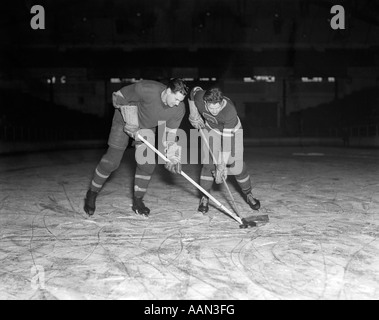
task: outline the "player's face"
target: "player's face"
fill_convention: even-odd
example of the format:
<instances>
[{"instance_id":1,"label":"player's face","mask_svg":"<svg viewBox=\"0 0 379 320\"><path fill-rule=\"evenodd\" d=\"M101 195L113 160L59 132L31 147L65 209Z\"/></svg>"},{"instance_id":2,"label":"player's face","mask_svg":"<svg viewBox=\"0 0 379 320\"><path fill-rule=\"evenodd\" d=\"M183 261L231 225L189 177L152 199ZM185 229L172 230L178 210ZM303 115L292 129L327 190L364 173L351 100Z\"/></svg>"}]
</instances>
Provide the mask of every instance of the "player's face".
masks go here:
<instances>
[{"instance_id":1,"label":"player's face","mask_svg":"<svg viewBox=\"0 0 379 320\"><path fill-rule=\"evenodd\" d=\"M208 111L214 116L218 115L218 114L221 110L221 103L205 103L205 106Z\"/></svg>"},{"instance_id":2,"label":"player's face","mask_svg":"<svg viewBox=\"0 0 379 320\"><path fill-rule=\"evenodd\" d=\"M182 93L178 92L174 93L170 90L169 89L167 93L166 104L170 107L175 107L179 105L179 103L183 101L185 97Z\"/></svg>"}]
</instances>

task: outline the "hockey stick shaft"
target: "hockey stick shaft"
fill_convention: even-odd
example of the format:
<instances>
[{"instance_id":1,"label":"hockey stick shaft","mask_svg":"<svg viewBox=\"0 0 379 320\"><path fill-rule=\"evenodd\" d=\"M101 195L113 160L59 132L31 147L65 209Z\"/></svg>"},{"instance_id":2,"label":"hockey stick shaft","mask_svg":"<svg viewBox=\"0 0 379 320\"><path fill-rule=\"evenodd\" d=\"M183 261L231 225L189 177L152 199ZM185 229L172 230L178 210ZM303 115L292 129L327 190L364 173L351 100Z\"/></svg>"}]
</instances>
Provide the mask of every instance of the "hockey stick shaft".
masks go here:
<instances>
[{"instance_id":1,"label":"hockey stick shaft","mask_svg":"<svg viewBox=\"0 0 379 320\"><path fill-rule=\"evenodd\" d=\"M243 224L243 223L240 217L236 216L235 214L230 211L224 206L216 199L203 188L199 185L197 183L181 170L181 175L197 188L207 196L218 206L222 209L230 216L235 220L241 224ZM166 162L169 162L169 159L165 156L150 143L139 134L137 134L138 139L145 143L145 144Z\"/></svg>"},{"instance_id":2,"label":"hockey stick shaft","mask_svg":"<svg viewBox=\"0 0 379 320\"><path fill-rule=\"evenodd\" d=\"M240 217L241 215L239 211L233 196L226 181L224 177L222 177L224 184L228 192L230 197L232 200L236 214ZM207 148L213 159L213 161L216 165L217 161L210 147L202 129L200 128L199 130L205 144L206 144Z\"/></svg>"}]
</instances>

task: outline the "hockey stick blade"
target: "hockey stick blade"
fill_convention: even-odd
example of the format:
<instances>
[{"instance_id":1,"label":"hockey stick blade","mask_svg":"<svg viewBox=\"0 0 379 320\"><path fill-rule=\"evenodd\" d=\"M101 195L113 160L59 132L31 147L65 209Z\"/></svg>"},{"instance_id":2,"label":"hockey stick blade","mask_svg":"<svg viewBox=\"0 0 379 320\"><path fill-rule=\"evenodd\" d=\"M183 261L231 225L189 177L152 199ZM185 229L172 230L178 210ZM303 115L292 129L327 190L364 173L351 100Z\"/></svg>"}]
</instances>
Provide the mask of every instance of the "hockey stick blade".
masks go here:
<instances>
[{"instance_id":1,"label":"hockey stick blade","mask_svg":"<svg viewBox=\"0 0 379 320\"><path fill-rule=\"evenodd\" d=\"M269 218L268 215L251 215L253 216L244 217L242 220L258 222L269 222Z\"/></svg>"},{"instance_id":2,"label":"hockey stick blade","mask_svg":"<svg viewBox=\"0 0 379 320\"><path fill-rule=\"evenodd\" d=\"M248 221L244 218L242 218L242 223L239 227L242 229L243 228L254 227L256 226L256 222L252 221Z\"/></svg>"},{"instance_id":3,"label":"hockey stick blade","mask_svg":"<svg viewBox=\"0 0 379 320\"><path fill-rule=\"evenodd\" d=\"M257 216L252 216L240 219L242 220L242 225L241 223L240 228L243 228L254 227L258 224L255 222L268 222L269 220L268 215L255 215Z\"/></svg>"}]
</instances>

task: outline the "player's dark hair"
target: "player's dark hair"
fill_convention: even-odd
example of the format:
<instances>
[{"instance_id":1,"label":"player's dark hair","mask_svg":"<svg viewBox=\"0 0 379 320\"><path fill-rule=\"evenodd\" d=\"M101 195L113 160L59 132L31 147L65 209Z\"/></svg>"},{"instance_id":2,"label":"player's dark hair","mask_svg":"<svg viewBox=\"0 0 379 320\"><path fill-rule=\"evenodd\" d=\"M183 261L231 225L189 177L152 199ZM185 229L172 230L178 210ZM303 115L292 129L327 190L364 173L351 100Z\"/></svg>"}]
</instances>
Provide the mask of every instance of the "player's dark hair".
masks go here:
<instances>
[{"instance_id":1,"label":"player's dark hair","mask_svg":"<svg viewBox=\"0 0 379 320\"><path fill-rule=\"evenodd\" d=\"M175 93L179 92L185 96L188 93L189 89L188 87L182 79L178 78L174 78L170 79L168 84L167 87L170 88L173 93Z\"/></svg>"},{"instance_id":2,"label":"player's dark hair","mask_svg":"<svg viewBox=\"0 0 379 320\"><path fill-rule=\"evenodd\" d=\"M216 103L221 103L223 99L223 95L222 91L218 88L213 88L206 90L203 97L203 100L207 103L215 104Z\"/></svg>"}]
</instances>

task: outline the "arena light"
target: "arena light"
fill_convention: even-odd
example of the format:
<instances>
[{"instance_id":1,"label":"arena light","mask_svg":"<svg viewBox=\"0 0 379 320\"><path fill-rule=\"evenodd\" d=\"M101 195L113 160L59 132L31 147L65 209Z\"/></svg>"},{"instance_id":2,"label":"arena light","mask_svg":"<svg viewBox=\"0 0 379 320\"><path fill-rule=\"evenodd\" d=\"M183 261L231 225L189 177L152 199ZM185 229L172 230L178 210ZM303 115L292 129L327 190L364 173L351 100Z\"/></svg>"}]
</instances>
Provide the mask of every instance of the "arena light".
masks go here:
<instances>
[{"instance_id":1,"label":"arena light","mask_svg":"<svg viewBox=\"0 0 379 320\"><path fill-rule=\"evenodd\" d=\"M248 77L244 77L243 80L245 82L275 82L275 76L269 75L256 75L258 76Z\"/></svg>"},{"instance_id":2,"label":"arena light","mask_svg":"<svg viewBox=\"0 0 379 320\"><path fill-rule=\"evenodd\" d=\"M304 82L308 82L306 83L313 82L322 82L322 77L314 77L310 78L306 77L301 77L301 81Z\"/></svg>"},{"instance_id":3,"label":"arena light","mask_svg":"<svg viewBox=\"0 0 379 320\"><path fill-rule=\"evenodd\" d=\"M124 82L131 83L129 82L134 83L138 82L142 80L142 77L141 79L131 78L111 78L110 81L112 83L120 83Z\"/></svg>"},{"instance_id":4,"label":"arena light","mask_svg":"<svg viewBox=\"0 0 379 320\"><path fill-rule=\"evenodd\" d=\"M217 78L215 77L201 77L200 76L199 81L217 81Z\"/></svg>"},{"instance_id":5,"label":"arena light","mask_svg":"<svg viewBox=\"0 0 379 320\"><path fill-rule=\"evenodd\" d=\"M47 78L46 80L48 84L55 84L56 80L56 77L54 76L50 77L52 78Z\"/></svg>"},{"instance_id":6,"label":"arena light","mask_svg":"<svg viewBox=\"0 0 379 320\"><path fill-rule=\"evenodd\" d=\"M142 80L142 78L139 79L135 78L123 78L122 81L125 82L129 82L134 83L138 82Z\"/></svg>"}]
</instances>

